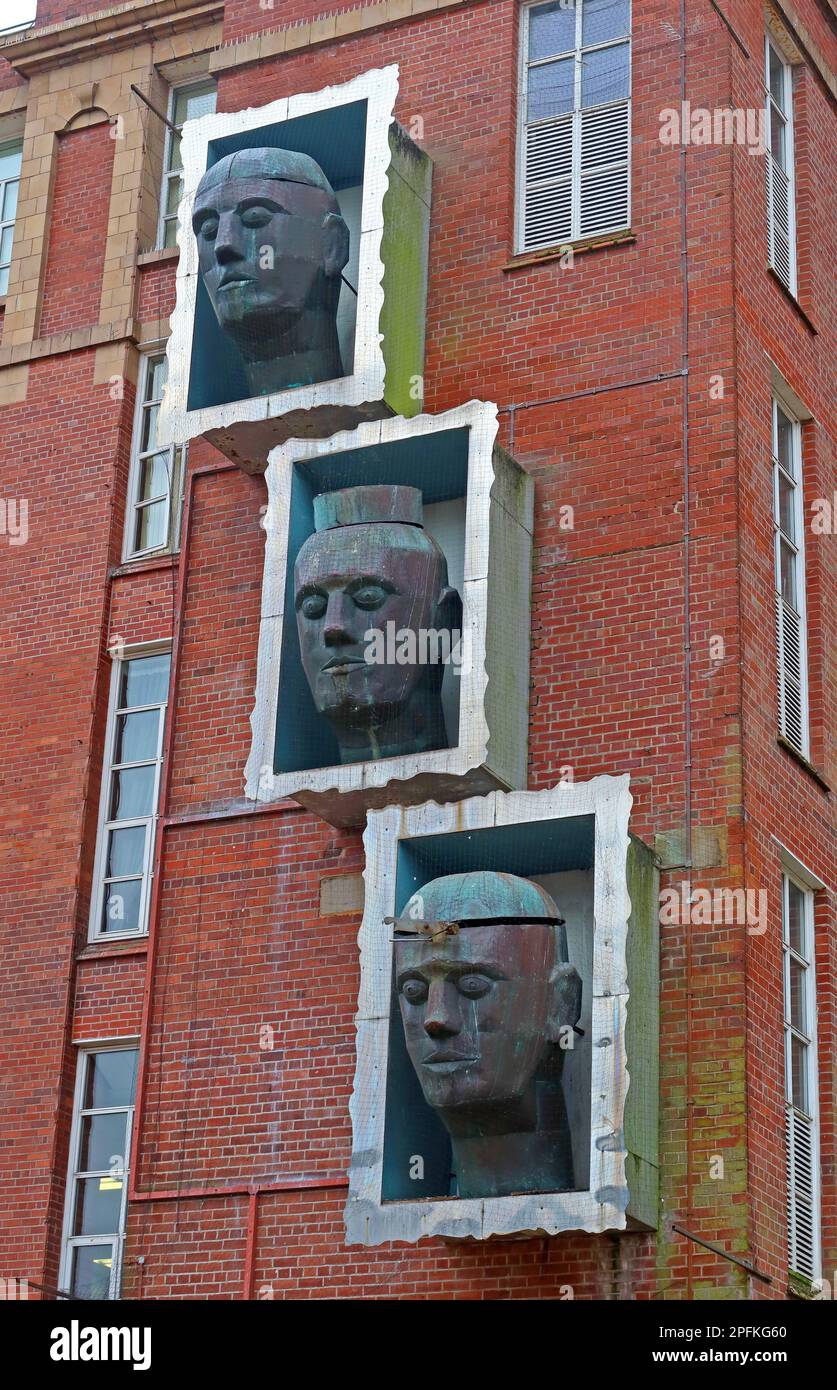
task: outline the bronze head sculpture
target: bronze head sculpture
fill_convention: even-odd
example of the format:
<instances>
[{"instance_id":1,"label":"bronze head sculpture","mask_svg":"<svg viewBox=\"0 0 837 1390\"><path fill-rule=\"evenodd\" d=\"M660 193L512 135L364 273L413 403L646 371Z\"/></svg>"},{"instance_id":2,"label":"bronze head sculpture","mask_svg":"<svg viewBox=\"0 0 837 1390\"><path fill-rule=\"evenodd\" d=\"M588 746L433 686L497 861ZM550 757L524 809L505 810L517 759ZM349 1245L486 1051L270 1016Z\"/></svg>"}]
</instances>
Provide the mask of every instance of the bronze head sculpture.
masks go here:
<instances>
[{"instance_id":1,"label":"bronze head sculpture","mask_svg":"<svg viewBox=\"0 0 837 1390\"><path fill-rule=\"evenodd\" d=\"M565 927L553 899L540 887L526 879L500 872L480 871L438 877L412 896L396 923L395 974L407 1049L428 1104L436 1111L450 1134L460 1197L480 1197L573 1189L571 1138L562 1084L563 1058L581 1011L581 979L568 960Z\"/></svg>"},{"instance_id":2,"label":"bronze head sculpture","mask_svg":"<svg viewBox=\"0 0 837 1390\"><path fill-rule=\"evenodd\" d=\"M317 163L306 154L274 148L254 148L228 155L213 165L199 181L191 221L198 245L200 273L219 324L241 353L252 395L260 395L343 376L336 320L343 271L349 256L349 234L329 181Z\"/></svg>"},{"instance_id":3,"label":"bronze head sculpture","mask_svg":"<svg viewBox=\"0 0 837 1390\"><path fill-rule=\"evenodd\" d=\"M422 524L422 495L417 488L390 485L353 487L318 496L314 501L315 531L300 548L294 571L295 605L302 662L316 710L330 721L338 740L341 762L348 763L415 753L448 746L442 706L443 655L457 646L462 613L461 595L448 585L447 561L440 547ZM392 642L374 644L370 638L399 635L397 651Z\"/></svg>"}]
</instances>

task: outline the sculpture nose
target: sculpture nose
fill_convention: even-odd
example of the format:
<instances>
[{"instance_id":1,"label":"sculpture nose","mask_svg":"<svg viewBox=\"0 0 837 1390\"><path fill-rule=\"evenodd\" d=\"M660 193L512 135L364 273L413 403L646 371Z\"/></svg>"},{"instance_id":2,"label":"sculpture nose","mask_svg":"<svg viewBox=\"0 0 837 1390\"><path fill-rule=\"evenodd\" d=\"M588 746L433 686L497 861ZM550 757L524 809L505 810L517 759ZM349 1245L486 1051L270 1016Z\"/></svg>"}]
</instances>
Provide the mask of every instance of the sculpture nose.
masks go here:
<instances>
[{"instance_id":1,"label":"sculpture nose","mask_svg":"<svg viewBox=\"0 0 837 1390\"><path fill-rule=\"evenodd\" d=\"M323 639L326 645L338 645L352 642L353 638L347 616L347 600L345 595L338 593L330 595L323 634Z\"/></svg>"},{"instance_id":2,"label":"sculpture nose","mask_svg":"<svg viewBox=\"0 0 837 1390\"><path fill-rule=\"evenodd\" d=\"M224 265L243 258L243 253L237 242L233 218L229 215L225 216L221 215L215 240L214 252L216 260L219 264Z\"/></svg>"},{"instance_id":3,"label":"sculpture nose","mask_svg":"<svg viewBox=\"0 0 837 1390\"><path fill-rule=\"evenodd\" d=\"M428 1036L434 1039L450 1038L459 1032L459 1022L453 1001L451 987L443 980L438 980L431 983L423 1027Z\"/></svg>"}]
</instances>

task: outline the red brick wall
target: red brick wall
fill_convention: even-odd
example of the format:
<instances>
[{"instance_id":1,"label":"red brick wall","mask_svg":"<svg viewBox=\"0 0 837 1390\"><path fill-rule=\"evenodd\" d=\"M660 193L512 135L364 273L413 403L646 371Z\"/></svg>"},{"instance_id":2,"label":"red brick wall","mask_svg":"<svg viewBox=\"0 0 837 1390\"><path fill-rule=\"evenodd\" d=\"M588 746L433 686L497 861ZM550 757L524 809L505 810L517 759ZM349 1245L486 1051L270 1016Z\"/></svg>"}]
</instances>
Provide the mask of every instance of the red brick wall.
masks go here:
<instances>
[{"instance_id":1,"label":"red brick wall","mask_svg":"<svg viewBox=\"0 0 837 1390\"><path fill-rule=\"evenodd\" d=\"M255 811L242 797L253 697L263 543L264 483L225 466L194 479L184 610L177 621L178 565L139 566L108 581L120 558L133 392L117 403L92 382L92 353L33 364L27 404L2 410L4 486L31 496L30 543L16 551L3 601L12 618L13 651L0 703L13 797L4 850L17 856L4 885L19 929L2 981L15 1004L4 1056L22 1029L38 1039L19 1069L6 1068L14 1136L5 1158L14 1195L10 1249L21 1273L56 1272L75 1037L137 1033L142 956L84 951L109 667L105 638L180 640L180 659L151 1009L147 1081L134 1176L142 1191L274 1185L258 1197L254 1268L246 1270L248 1196L137 1200L130 1213L125 1292L153 1297L318 1296L489 1297L714 1298L747 1293L738 1269L671 1232L672 1221L748 1256L775 1279L753 1296L786 1297L779 839L831 885L836 877L833 798L776 743L769 400L771 359L818 418L805 429L806 502L837 488L828 414L833 366L834 159L825 89L809 64L797 84L801 302L817 333L766 271L763 162L740 149L692 146L685 155L689 317L684 326L681 254L681 150L659 144L659 111L681 99L678 0L634 0L633 242L558 262L506 269L512 250L517 8L513 0L488 0L220 75L219 109L234 110L400 63L399 119L421 116L434 170L426 372L427 409L444 410L474 396L499 403L502 439L536 481L529 786L548 787L569 763L577 779L630 771L636 834L669 850L664 885L682 882L688 781L697 861L692 886L766 888L770 915L763 936L738 925L662 928L661 1131L664 1215L660 1236L586 1237L468 1247L444 1243L347 1249L342 1232L358 975L355 916L319 918L320 877L362 869L361 839L287 806ZM687 91L693 106L761 106L763 10L759 0L742 0L733 10L745 56L707 0L688 0ZM813 759L832 786L837 776L836 539L808 536ZM825 1271L837 1264L835 905L830 893L818 905ZM57 253L80 234L66 219L70 165L63 160L55 186L45 319L98 313L87 258ZM328 12L328 4L289 0L278 13L227 0L225 38ZM167 263L142 270L138 319L164 319L173 309L174 268ZM107 126L76 133L82 178L102 167ZM684 401L688 401L689 627L686 635ZM89 245L104 235L107 206L90 192ZM819 43L829 43L815 0L799 3ZM190 466L212 470L219 456L196 444ZM687 772L686 646L690 665L691 772ZM258 1047L263 1023L274 1028L274 1049ZM573 529L559 527L560 507L573 507ZM713 868L700 846L717 845ZM61 278L72 264L81 286Z\"/></svg>"},{"instance_id":2,"label":"red brick wall","mask_svg":"<svg viewBox=\"0 0 837 1390\"><path fill-rule=\"evenodd\" d=\"M49 246L38 335L45 337L57 332L67 332L98 322L115 142L110 138L113 128L107 122L59 135L50 227Z\"/></svg>"}]
</instances>

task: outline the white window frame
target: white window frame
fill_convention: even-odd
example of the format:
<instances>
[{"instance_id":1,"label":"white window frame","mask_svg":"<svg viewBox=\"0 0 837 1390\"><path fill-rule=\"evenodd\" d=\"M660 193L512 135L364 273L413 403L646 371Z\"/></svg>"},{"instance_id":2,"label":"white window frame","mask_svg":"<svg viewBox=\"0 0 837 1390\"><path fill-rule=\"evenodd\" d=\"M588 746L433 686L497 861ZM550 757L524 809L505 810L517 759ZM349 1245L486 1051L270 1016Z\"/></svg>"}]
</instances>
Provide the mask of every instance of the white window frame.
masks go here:
<instances>
[{"instance_id":1,"label":"white window frame","mask_svg":"<svg viewBox=\"0 0 837 1390\"><path fill-rule=\"evenodd\" d=\"M139 1051L139 1038L119 1039L78 1045L63 1223L58 1289L69 1294L74 1250L79 1247L111 1244L112 1259L108 1300L120 1298L123 1251L126 1224L131 1142L135 1105L82 1109L82 1103L91 1058L98 1053L121 1051ZM86 1177L111 1176L111 1170L81 1170L77 1167L82 1133L82 1121L85 1116L107 1113L126 1113L126 1125L124 1163L121 1171L122 1187L119 1227L118 1232L76 1237L71 1234L75 1206L77 1182Z\"/></svg>"},{"instance_id":2,"label":"white window frame","mask_svg":"<svg viewBox=\"0 0 837 1390\"><path fill-rule=\"evenodd\" d=\"M782 396L774 391L771 407L771 444L773 487L774 565L776 622L778 701L779 732L803 757L809 758L810 750L805 535L804 483L801 423L798 416ZM791 615L795 614L799 629L799 691L801 718L801 740L799 745L786 727L784 688L786 663L784 652L784 631L788 610ZM797 608L785 603L782 595L781 572L781 551L783 538L789 549L795 552L794 572ZM795 538L788 537L780 528L780 477L793 487L793 520ZM778 414L780 410L791 425L791 454L792 474L787 471L778 459Z\"/></svg>"},{"instance_id":3,"label":"white window frame","mask_svg":"<svg viewBox=\"0 0 837 1390\"><path fill-rule=\"evenodd\" d=\"M180 545L180 528L187 462L187 445L172 445L166 450L162 448L142 451L143 422L146 410L153 406L159 406L161 398L146 399L152 363L161 359L165 362L165 344L161 344L156 350L143 352L140 359L133 426L122 556L124 562L178 552ZM140 499L143 459L168 452L168 479L166 539L156 546L134 548L134 538L136 533L137 511L149 504Z\"/></svg>"},{"instance_id":4,"label":"white window frame","mask_svg":"<svg viewBox=\"0 0 837 1390\"><path fill-rule=\"evenodd\" d=\"M802 877L790 872L785 863L782 875L782 924L786 1142L787 1151L788 1249L789 1269L815 1282L821 1278L821 1176L818 1078L816 960L814 917L814 892ZM798 1125L807 1128L811 1152L811 1188L810 1203L812 1266L810 1271L798 1270L793 1262L796 1245L793 1158L795 1147L792 1137ZM810 1115L792 1105L791 1037L802 1040L806 1050L806 1087L809 1100ZM806 1036L791 1023L790 968L792 958L804 968L805 994L805 1013L810 1031ZM800 892L803 904L803 955L799 954L789 943L789 893L791 884Z\"/></svg>"},{"instance_id":5,"label":"white window frame","mask_svg":"<svg viewBox=\"0 0 837 1390\"><path fill-rule=\"evenodd\" d=\"M632 213L633 4L630 0L627 33L619 38L584 47L583 52L597 51L627 43L629 47L628 97L604 103L599 107L582 107L582 50L583 0L576 0L576 20L575 49L566 51L566 56L573 54L575 61L575 82L572 118L572 169L570 178L572 205L570 234L556 245L563 245L587 239L591 240L630 229ZM591 111L617 105L627 102L627 212L625 220L617 225L585 235L581 234L581 111ZM530 13L548 0L530 0L521 7L519 35L518 96L518 120L516 168L514 251L519 256L550 248L546 246L525 247L526 132L531 123L527 121L529 54L529 29ZM545 62L554 62L557 55L551 55ZM613 162L621 167L623 160ZM601 173L609 166L602 166Z\"/></svg>"},{"instance_id":6,"label":"white window frame","mask_svg":"<svg viewBox=\"0 0 837 1390\"><path fill-rule=\"evenodd\" d=\"M7 270L7 281L14 254L14 233L17 217L17 207L14 217L4 220L2 215L6 189L10 184L20 184L20 168L16 176L0 179L0 242L2 238L2 233L10 227L12 228L12 243L8 261L0 261L0 271ZM22 159L23 139L13 139L6 141L0 142L0 155L7 154L13 150L19 151ZM8 291L8 284L6 288L0 289L0 298L4 298Z\"/></svg>"},{"instance_id":7,"label":"white window frame","mask_svg":"<svg viewBox=\"0 0 837 1390\"><path fill-rule=\"evenodd\" d=\"M132 659L171 652L171 644L167 642L149 642L125 648L113 657L99 805L99 811L88 936L89 941L108 941L143 938L148 932L148 920L153 877L154 852L157 832L159 791L168 707L168 700L154 706L137 706L136 710L157 708L161 710L151 816L113 821L107 817L113 768L124 766L113 762L120 682L124 665ZM100 926L106 887L104 873L110 829L127 829L146 826L141 893L137 930L103 932Z\"/></svg>"},{"instance_id":8,"label":"white window frame","mask_svg":"<svg viewBox=\"0 0 837 1390\"><path fill-rule=\"evenodd\" d=\"M161 182L157 234L157 250L168 249L165 242L166 226L168 222L177 220L177 213L167 214L168 189L171 179L182 179L182 170L173 170L171 166L172 146L174 137L171 126L166 126L162 178ZM218 89L214 79L207 75L174 85L170 88L167 112L168 121L173 125L177 97L193 89L206 88Z\"/></svg>"},{"instance_id":9,"label":"white window frame","mask_svg":"<svg viewBox=\"0 0 837 1390\"><path fill-rule=\"evenodd\" d=\"M767 33L765 41L766 138L767 143L766 162L769 265L792 295L796 296L798 288L795 158L795 138L793 108L793 68L772 35ZM773 190L774 168L787 179L789 262L789 273L787 281L777 261L775 245L774 195ZM772 155L772 113L774 106L784 123L786 134L786 169L782 170ZM770 86L770 60L772 52L782 66L784 111L775 103Z\"/></svg>"}]
</instances>

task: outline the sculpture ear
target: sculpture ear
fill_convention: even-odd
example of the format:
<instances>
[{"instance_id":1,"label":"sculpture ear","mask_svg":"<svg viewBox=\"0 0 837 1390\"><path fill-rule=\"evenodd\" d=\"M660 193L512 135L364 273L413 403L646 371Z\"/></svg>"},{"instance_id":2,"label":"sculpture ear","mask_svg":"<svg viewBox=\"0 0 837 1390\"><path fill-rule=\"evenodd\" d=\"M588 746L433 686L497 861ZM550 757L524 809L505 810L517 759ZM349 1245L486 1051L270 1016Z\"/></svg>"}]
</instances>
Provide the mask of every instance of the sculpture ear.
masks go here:
<instances>
[{"instance_id":1,"label":"sculpture ear","mask_svg":"<svg viewBox=\"0 0 837 1390\"><path fill-rule=\"evenodd\" d=\"M562 1029L571 1028L577 1024L581 1014L582 981L575 967L568 963L564 962L555 966L550 977L552 992L551 1008L546 1030L548 1040L552 1043L559 1043L562 1039Z\"/></svg>"},{"instance_id":2,"label":"sculpture ear","mask_svg":"<svg viewBox=\"0 0 837 1390\"><path fill-rule=\"evenodd\" d=\"M433 624L437 631L446 629L461 631L463 608L462 598L457 590L449 586L445 586L438 595Z\"/></svg>"},{"instance_id":3,"label":"sculpture ear","mask_svg":"<svg viewBox=\"0 0 837 1390\"><path fill-rule=\"evenodd\" d=\"M323 258L325 273L328 278L339 277L349 259L349 233L347 225L339 214L329 213L324 217L322 226Z\"/></svg>"}]
</instances>

